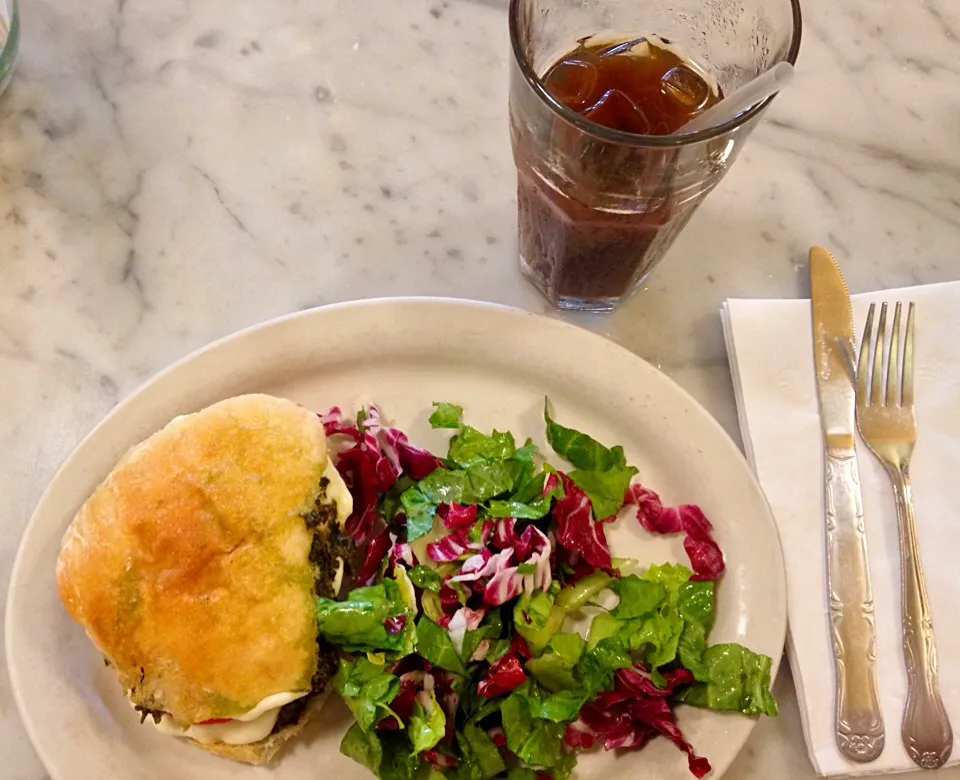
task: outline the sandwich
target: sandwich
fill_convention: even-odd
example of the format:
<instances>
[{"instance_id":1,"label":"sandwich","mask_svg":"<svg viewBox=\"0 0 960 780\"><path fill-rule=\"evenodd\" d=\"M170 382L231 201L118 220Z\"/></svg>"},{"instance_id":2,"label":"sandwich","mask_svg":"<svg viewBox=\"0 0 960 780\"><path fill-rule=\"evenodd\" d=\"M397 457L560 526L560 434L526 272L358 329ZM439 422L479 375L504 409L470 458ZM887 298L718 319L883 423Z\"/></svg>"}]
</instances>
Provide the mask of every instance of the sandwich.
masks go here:
<instances>
[{"instance_id":1,"label":"sandwich","mask_svg":"<svg viewBox=\"0 0 960 780\"><path fill-rule=\"evenodd\" d=\"M317 636L316 597L335 598L354 546L342 526L352 510L352 497L328 455L323 424L316 414L286 399L262 395L246 395L225 400L196 413L179 417L128 452L82 506L64 535L57 565L57 581L62 602L115 672L132 706L161 731L228 758L253 764L267 763L321 705L337 666L337 653Z\"/></svg>"}]
</instances>

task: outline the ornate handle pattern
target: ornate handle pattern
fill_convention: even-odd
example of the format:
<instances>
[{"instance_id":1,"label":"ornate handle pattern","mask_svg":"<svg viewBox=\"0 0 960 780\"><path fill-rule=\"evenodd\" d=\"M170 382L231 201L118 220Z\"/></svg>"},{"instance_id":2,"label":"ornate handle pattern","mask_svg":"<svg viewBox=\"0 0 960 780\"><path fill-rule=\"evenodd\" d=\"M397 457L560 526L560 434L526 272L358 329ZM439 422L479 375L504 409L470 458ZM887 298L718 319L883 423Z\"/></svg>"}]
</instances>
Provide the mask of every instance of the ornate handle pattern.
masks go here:
<instances>
[{"instance_id":1,"label":"ornate handle pattern","mask_svg":"<svg viewBox=\"0 0 960 780\"><path fill-rule=\"evenodd\" d=\"M855 453L851 450L828 451L825 466L825 487L829 610L836 674L836 741L841 753L853 762L873 762L882 752L886 742L877 686L874 605L867 559L866 539L859 479Z\"/></svg>"},{"instance_id":2,"label":"ornate handle pattern","mask_svg":"<svg viewBox=\"0 0 960 780\"><path fill-rule=\"evenodd\" d=\"M913 761L923 768L936 770L946 762L952 750L953 738L951 726L939 692L936 651L930 610L921 563L910 482L906 468L890 467L889 471L894 487L898 516L901 554L902 624L904 657L908 683L907 701L902 723L902 738L905 748Z\"/></svg>"}]
</instances>

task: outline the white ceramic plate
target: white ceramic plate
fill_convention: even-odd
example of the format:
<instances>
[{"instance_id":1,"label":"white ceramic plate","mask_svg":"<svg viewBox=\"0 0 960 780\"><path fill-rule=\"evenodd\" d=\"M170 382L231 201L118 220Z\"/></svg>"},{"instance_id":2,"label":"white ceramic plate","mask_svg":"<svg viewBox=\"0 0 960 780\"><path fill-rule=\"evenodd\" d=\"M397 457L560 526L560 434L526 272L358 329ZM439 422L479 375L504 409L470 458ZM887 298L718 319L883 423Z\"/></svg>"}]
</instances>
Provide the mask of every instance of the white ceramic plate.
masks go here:
<instances>
[{"instance_id":1,"label":"white ceramic plate","mask_svg":"<svg viewBox=\"0 0 960 780\"><path fill-rule=\"evenodd\" d=\"M446 435L429 429L427 418L432 400L450 400L464 405L468 421L481 428L508 429L545 447L541 414L544 394L552 399L558 419L610 444L622 444L643 480L671 503L699 503L713 523L728 566L718 591L717 621L710 640L740 642L779 661L785 637L786 607L783 562L773 517L739 450L707 412L663 374L615 344L557 320L486 304L438 299L398 299L340 305L303 312L250 329L202 349L160 374L120 405L80 444L51 482L27 528L14 566L7 607L7 652L14 693L32 742L54 780L83 777L101 780L205 780L369 778L369 772L338 753L339 740L351 721L341 702L331 700L318 718L272 768L252 768L214 757L138 722L115 679L79 626L68 617L56 593L54 570L62 533L85 498L125 451L179 414L194 411L225 397L256 391L286 396L318 411L337 404L349 410L372 400L419 444L443 450ZM636 754L585 754L578 764L578 777L689 778L685 755L660 738ZM681 708L679 723L698 752L712 761L714 778L725 772L755 724L745 717ZM624 517L608 532L613 555L635 557L645 563L686 560L679 539L652 538L632 518Z\"/></svg>"}]
</instances>

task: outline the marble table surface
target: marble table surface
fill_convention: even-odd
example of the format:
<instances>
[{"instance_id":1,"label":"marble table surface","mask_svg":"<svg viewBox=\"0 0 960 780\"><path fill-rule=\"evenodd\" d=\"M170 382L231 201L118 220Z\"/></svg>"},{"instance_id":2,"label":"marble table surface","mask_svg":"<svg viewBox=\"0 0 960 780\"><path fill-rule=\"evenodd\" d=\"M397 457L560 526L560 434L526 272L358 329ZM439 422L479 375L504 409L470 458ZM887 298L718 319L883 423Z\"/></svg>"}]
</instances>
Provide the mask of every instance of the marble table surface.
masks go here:
<instances>
[{"instance_id":1,"label":"marble table surface","mask_svg":"<svg viewBox=\"0 0 960 780\"><path fill-rule=\"evenodd\" d=\"M214 338L280 314L335 301L390 295L438 295L478 298L546 312L547 306L517 273L514 180L506 127L506 0L408 0L385 5L377 0L254 3L127 0L33 0L23 3L23 53L13 85L0 104L0 448L0 605L21 531L43 488L69 451L113 405L164 366ZM694 395L739 440L718 309L724 297L806 296L805 255L811 242L833 247L853 291L960 278L960 9L952 0L901 2L804 0L804 37L796 81L771 109L730 173L699 211L645 290L612 316L573 318L652 361ZM787 667L775 685L783 714L759 724L728 778L812 778ZM0 775L9 780L39 780L46 776L20 725L6 674L0 674ZM940 776L960 780L958 768Z\"/></svg>"}]
</instances>

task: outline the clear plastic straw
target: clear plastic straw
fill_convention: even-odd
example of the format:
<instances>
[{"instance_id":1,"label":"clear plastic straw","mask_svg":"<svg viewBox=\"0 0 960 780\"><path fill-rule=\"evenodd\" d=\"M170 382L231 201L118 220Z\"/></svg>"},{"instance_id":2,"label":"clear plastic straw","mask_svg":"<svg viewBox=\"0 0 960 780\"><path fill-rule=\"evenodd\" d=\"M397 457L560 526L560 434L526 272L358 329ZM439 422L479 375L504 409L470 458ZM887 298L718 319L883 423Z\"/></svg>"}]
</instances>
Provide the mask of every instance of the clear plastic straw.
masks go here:
<instances>
[{"instance_id":1,"label":"clear plastic straw","mask_svg":"<svg viewBox=\"0 0 960 780\"><path fill-rule=\"evenodd\" d=\"M721 125L729 121L756 104L777 93L792 80L794 69L789 62L780 62L717 103L699 114L676 132L680 134L690 133Z\"/></svg>"}]
</instances>

